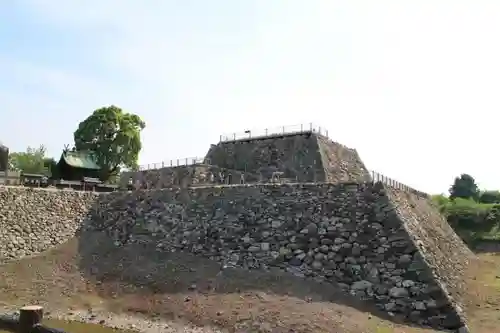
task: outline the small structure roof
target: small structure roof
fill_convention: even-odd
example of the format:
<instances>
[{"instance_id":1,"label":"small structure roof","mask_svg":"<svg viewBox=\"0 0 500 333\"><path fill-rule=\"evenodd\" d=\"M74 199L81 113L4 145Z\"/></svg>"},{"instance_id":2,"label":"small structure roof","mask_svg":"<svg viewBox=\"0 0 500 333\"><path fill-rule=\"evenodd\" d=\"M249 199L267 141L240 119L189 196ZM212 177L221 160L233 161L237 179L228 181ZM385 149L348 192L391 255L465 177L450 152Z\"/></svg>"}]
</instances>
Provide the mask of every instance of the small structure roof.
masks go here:
<instances>
[{"instance_id":1,"label":"small structure roof","mask_svg":"<svg viewBox=\"0 0 500 333\"><path fill-rule=\"evenodd\" d=\"M75 151L67 151L62 153L60 161L64 160L65 163L72 167L79 168L96 170L100 170L100 169L91 153L87 152Z\"/></svg>"}]
</instances>

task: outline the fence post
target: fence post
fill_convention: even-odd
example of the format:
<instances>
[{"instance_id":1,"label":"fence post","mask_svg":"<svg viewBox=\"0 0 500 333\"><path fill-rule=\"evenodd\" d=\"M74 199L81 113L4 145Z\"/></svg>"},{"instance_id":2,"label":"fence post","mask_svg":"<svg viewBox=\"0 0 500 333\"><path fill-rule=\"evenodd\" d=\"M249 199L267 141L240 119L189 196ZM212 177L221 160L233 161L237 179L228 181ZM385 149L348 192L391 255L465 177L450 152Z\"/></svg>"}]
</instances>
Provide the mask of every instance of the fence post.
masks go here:
<instances>
[{"instance_id":1,"label":"fence post","mask_svg":"<svg viewBox=\"0 0 500 333\"><path fill-rule=\"evenodd\" d=\"M310 129L311 133L313 129L313 125L311 122L310 124Z\"/></svg>"},{"instance_id":2,"label":"fence post","mask_svg":"<svg viewBox=\"0 0 500 333\"><path fill-rule=\"evenodd\" d=\"M265 136L268 136L268 130L266 127L265 132Z\"/></svg>"},{"instance_id":3,"label":"fence post","mask_svg":"<svg viewBox=\"0 0 500 333\"><path fill-rule=\"evenodd\" d=\"M20 311L18 333L30 333L34 325L40 324L43 318L43 308L40 306L33 305L31 306L26 306L21 308Z\"/></svg>"},{"instance_id":4,"label":"fence post","mask_svg":"<svg viewBox=\"0 0 500 333\"><path fill-rule=\"evenodd\" d=\"M285 133L285 126L282 127L283 133L284 135Z\"/></svg>"},{"instance_id":5,"label":"fence post","mask_svg":"<svg viewBox=\"0 0 500 333\"><path fill-rule=\"evenodd\" d=\"M236 133L233 133L233 139L236 140Z\"/></svg>"}]
</instances>

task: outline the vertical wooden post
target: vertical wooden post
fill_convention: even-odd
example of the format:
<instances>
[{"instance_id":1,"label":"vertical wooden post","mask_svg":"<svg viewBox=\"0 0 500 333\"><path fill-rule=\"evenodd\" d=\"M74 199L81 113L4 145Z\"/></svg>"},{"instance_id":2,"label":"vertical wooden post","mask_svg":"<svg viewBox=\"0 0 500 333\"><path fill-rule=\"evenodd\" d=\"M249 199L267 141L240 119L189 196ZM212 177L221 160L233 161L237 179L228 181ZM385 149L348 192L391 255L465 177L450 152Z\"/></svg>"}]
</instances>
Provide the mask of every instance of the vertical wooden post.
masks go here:
<instances>
[{"instance_id":1,"label":"vertical wooden post","mask_svg":"<svg viewBox=\"0 0 500 333\"><path fill-rule=\"evenodd\" d=\"M18 333L30 333L34 325L41 323L43 316L43 307L35 305L21 307L20 312Z\"/></svg>"}]
</instances>

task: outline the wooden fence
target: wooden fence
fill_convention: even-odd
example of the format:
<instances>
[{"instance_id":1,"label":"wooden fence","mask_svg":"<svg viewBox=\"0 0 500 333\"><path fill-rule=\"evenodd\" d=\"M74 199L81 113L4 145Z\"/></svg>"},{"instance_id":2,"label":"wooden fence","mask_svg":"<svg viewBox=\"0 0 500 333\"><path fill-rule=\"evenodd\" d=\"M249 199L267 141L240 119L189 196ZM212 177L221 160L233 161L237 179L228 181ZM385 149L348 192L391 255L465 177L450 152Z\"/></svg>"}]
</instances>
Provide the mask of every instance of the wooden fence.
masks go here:
<instances>
[{"instance_id":1,"label":"wooden fence","mask_svg":"<svg viewBox=\"0 0 500 333\"><path fill-rule=\"evenodd\" d=\"M11 316L0 316L0 330L8 331L15 333L67 333L59 329L50 328L45 326L41 324L43 317L43 308L40 306L26 306L21 308L19 318Z\"/></svg>"}]
</instances>

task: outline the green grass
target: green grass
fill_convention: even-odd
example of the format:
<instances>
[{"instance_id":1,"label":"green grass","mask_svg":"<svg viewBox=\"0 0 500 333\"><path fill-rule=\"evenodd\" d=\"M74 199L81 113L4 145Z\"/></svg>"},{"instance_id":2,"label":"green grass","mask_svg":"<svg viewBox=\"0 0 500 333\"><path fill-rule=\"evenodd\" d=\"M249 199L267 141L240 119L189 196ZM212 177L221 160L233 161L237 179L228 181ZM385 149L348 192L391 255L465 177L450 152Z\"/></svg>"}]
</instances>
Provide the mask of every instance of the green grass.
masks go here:
<instances>
[{"instance_id":1,"label":"green grass","mask_svg":"<svg viewBox=\"0 0 500 333\"><path fill-rule=\"evenodd\" d=\"M491 204L482 203L469 199L456 198L455 201L441 195L433 196L434 202L442 213L447 217L449 223L466 242L471 243L483 241L500 241L500 203Z\"/></svg>"}]
</instances>

